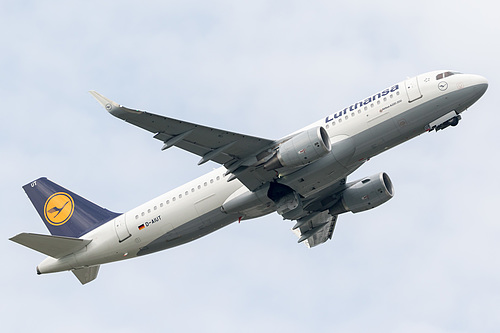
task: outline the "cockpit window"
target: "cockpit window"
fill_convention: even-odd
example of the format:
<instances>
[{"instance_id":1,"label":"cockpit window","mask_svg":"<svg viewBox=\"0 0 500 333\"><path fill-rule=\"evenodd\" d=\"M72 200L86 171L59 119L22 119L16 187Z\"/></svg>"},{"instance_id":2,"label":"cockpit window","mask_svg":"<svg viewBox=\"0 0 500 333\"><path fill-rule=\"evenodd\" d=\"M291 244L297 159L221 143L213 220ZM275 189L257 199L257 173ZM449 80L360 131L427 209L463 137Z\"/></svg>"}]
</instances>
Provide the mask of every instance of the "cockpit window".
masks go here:
<instances>
[{"instance_id":1,"label":"cockpit window","mask_svg":"<svg viewBox=\"0 0 500 333\"><path fill-rule=\"evenodd\" d=\"M462 74L458 72L454 72L448 71L447 72L441 73L436 76L436 80L438 80L457 74Z\"/></svg>"}]
</instances>

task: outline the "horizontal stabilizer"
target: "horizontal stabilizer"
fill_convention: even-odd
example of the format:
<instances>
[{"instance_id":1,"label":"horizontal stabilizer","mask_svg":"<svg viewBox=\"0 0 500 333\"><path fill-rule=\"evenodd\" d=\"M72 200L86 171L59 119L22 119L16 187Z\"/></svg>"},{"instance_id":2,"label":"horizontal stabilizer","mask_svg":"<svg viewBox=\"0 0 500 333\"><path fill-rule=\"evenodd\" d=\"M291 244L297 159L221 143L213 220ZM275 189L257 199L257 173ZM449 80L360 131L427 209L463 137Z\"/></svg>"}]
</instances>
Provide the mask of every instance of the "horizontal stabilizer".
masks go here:
<instances>
[{"instance_id":1,"label":"horizontal stabilizer","mask_svg":"<svg viewBox=\"0 0 500 333\"><path fill-rule=\"evenodd\" d=\"M74 269L72 271L74 275L78 278L82 285L92 281L96 278L99 271L100 265L95 266L87 267L82 268Z\"/></svg>"},{"instance_id":2,"label":"horizontal stabilizer","mask_svg":"<svg viewBox=\"0 0 500 333\"><path fill-rule=\"evenodd\" d=\"M80 250L90 243L93 240L88 240L75 238L58 236L27 233L22 233L10 238L10 240L47 255L56 259L58 259Z\"/></svg>"}]
</instances>

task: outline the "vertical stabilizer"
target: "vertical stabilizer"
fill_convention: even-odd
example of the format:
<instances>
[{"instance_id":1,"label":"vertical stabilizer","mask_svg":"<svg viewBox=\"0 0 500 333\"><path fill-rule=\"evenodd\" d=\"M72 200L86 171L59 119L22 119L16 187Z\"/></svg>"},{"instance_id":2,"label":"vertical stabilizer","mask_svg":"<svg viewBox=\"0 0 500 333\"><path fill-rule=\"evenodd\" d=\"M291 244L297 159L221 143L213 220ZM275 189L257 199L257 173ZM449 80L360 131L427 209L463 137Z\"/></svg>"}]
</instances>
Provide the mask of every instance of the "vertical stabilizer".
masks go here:
<instances>
[{"instance_id":1,"label":"vertical stabilizer","mask_svg":"<svg viewBox=\"0 0 500 333\"><path fill-rule=\"evenodd\" d=\"M100 265L95 266L87 267L72 270L73 274L78 278L82 285L92 281L96 278L99 271Z\"/></svg>"},{"instance_id":2,"label":"vertical stabilizer","mask_svg":"<svg viewBox=\"0 0 500 333\"><path fill-rule=\"evenodd\" d=\"M46 178L40 178L22 187L52 235L77 238L120 215L120 214L112 212L97 205L51 181Z\"/></svg>"}]
</instances>

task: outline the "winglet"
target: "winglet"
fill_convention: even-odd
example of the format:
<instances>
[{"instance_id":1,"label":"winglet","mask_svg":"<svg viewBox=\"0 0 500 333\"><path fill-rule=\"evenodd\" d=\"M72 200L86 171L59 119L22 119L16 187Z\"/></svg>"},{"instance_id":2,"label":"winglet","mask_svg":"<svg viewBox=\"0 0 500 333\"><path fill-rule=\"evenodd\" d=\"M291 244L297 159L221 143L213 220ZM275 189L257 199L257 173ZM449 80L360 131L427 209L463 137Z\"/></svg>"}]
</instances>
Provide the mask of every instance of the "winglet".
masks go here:
<instances>
[{"instance_id":1,"label":"winglet","mask_svg":"<svg viewBox=\"0 0 500 333\"><path fill-rule=\"evenodd\" d=\"M121 106L120 105L113 101L107 98L95 91L89 91L90 94L104 107L109 111L113 108L111 107L115 107L119 108Z\"/></svg>"},{"instance_id":2,"label":"winglet","mask_svg":"<svg viewBox=\"0 0 500 333\"><path fill-rule=\"evenodd\" d=\"M143 112L137 110L133 110L125 107L107 98L100 94L95 91L88 91L107 111L111 114L117 117L125 120L130 113L135 114L139 114Z\"/></svg>"}]
</instances>

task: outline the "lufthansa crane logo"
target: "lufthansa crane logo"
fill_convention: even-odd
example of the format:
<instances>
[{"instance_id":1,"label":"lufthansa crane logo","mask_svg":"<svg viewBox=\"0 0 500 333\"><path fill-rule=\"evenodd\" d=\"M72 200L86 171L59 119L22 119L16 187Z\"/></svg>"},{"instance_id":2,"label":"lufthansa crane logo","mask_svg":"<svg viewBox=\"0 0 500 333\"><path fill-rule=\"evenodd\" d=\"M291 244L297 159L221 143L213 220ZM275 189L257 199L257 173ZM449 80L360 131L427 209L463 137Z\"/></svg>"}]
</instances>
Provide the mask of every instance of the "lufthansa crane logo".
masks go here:
<instances>
[{"instance_id":1,"label":"lufthansa crane logo","mask_svg":"<svg viewBox=\"0 0 500 333\"><path fill-rule=\"evenodd\" d=\"M60 226L67 222L71 217L74 211L74 201L72 197L68 194L63 192L59 192L50 196L47 200L44 207L44 212L46 220L52 225L56 226Z\"/></svg>"},{"instance_id":2,"label":"lufthansa crane logo","mask_svg":"<svg viewBox=\"0 0 500 333\"><path fill-rule=\"evenodd\" d=\"M448 87L448 86L447 82L442 81L442 82L439 83L438 87L441 91L445 91Z\"/></svg>"}]
</instances>

